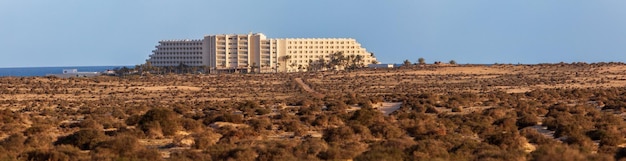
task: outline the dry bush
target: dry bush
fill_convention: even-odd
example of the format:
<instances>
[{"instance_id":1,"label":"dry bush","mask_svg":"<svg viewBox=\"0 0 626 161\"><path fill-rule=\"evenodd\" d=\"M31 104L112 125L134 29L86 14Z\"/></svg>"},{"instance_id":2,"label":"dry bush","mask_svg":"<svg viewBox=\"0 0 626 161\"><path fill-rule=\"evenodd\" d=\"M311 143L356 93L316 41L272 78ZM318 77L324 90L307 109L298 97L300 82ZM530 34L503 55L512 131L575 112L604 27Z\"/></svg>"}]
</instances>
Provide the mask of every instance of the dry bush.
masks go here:
<instances>
[{"instance_id":1,"label":"dry bush","mask_svg":"<svg viewBox=\"0 0 626 161\"><path fill-rule=\"evenodd\" d=\"M47 132L48 130L52 128L50 125L36 124L37 125L33 125L25 130L24 130L23 134L26 136L28 136L40 134Z\"/></svg>"},{"instance_id":2,"label":"dry bush","mask_svg":"<svg viewBox=\"0 0 626 161\"><path fill-rule=\"evenodd\" d=\"M399 128L392 124L386 123L381 123L377 124L374 124L370 126L370 130L372 135L375 137L380 138L384 138L385 140L397 138L401 137L405 135L405 131Z\"/></svg>"},{"instance_id":3,"label":"dry bush","mask_svg":"<svg viewBox=\"0 0 626 161\"><path fill-rule=\"evenodd\" d=\"M522 115L521 114L517 120L517 125L519 129L523 128L536 125L540 120L539 119L536 115L532 114L524 113Z\"/></svg>"},{"instance_id":4,"label":"dry bush","mask_svg":"<svg viewBox=\"0 0 626 161\"><path fill-rule=\"evenodd\" d=\"M293 148L293 155L299 159L297 160L318 160L317 156L328 149L328 145L323 140L316 138L308 138L304 140L299 144Z\"/></svg>"},{"instance_id":5,"label":"dry bush","mask_svg":"<svg viewBox=\"0 0 626 161\"><path fill-rule=\"evenodd\" d=\"M170 136L174 134L181 129L178 116L176 113L171 110L162 108L156 108L150 110L144 114L138 122L138 127L144 131L148 136L159 137L161 134L165 136Z\"/></svg>"},{"instance_id":6,"label":"dry bush","mask_svg":"<svg viewBox=\"0 0 626 161\"><path fill-rule=\"evenodd\" d=\"M181 126L187 131L195 132L200 131L203 129L204 125L199 121L193 119L187 118L181 118L180 121Z\"/></svg>"},{"instance_id":7,"label":"dry bush","mask_svg":"<svg viewBox=\"0 0 626 161\"><path fill-rule=\"evenodd\" d=\"M345 160L354 158L364 152L368 147L368 145L364 143L358 142L347 142L341 145L337 144L333 145L331 144L327 150L319 154L318 157L325 160Z\"/></svg>"},{"instance_id":8,"label":"dry bush","mask_svg":"<svg viewBox=\"0 0 626 161\"><path fill-rule=\"evenodd\" d=\"M25 146L30 147L41 149L44 148L49 148L53 146L53 144L52 143L57 139L47 133L41 133L39 134L29 135L25 141L24 144Z\"/></svg>"},{"instance_id":9,"label":"dry bush","mask_svg":"<svg viewBox=\"0 0 626 161\"><path fill-rule=\"evenodd\" d=\"M91 153L92 159L101 160L105 159L106 160L110 159L119 160L162 160L159 152L154 149L147 149L139 144L137 137L126 135L120 135L106 141L100 142L94 149Z\"/></svg>"},{"instance_id":10,"label":"dry bush","mask_svg":"<svg viewBox=\"0 0 626 161\"><path fill-rule=\"evenodd\" d=\"M127 157L135 155L135 153L143 148L138 142L137 138L133 136L123 135L118 135L113 138L109 139L109 140L98 143L98 144L93 151L94 154L103 153L107 153L114 154L117 156L123 157Z\"/></svg>"},{"instance_id":11,"label":"dry bush","mask_svg":"<svg viewBox=\"0 0 626 161\"><path fill-rule=\"evenodd\" d=\"M219 141L218 144L234 144L245 140L258 138L256 137L260 135L252 128L248 127L241 127L225 126L220 128L219 127L218 133L222 135L222 136Z\"/></svg>"},{"instance_id":12,"label":"dry bush","mask_svg":"<svg viewBox=\"0 0 626 161\"><path fill-rule=\"evenodd\" d=\"M553 138L549 138L540 133L535 129L530 127L529 127L521 129L519 134L525 137L526 137L529 142L529 143L533 143L538 145L542 145L553 144L558 143Z\"/></svg>"},{"instance_id":13,"label":"dry bush","mask_svg":"<svg viewBox=\"0 0 626 161\"><path fill-rule=\"evenodd\" d=\"M79 123L78 127L83 128L87 128L99 130L103 130L104 129L103 125L99 122L93 119L85 119Z\"/></svg>"},{"instance_id":14,"label":"dry bush","mask_svg":"<svg viewBox=\"0 0 626 161\"><path fill-rule=\"evenodd\" d=\"M21 116L17 113L8 109L4 109L0 110L0 125L12 123L21 119Z\"/></svg>"},{"instance_id":15,"label":"dry bush","mask_svg":"<svg viewBox=\"0 0 626 161\"><path fill-rule=\"evenodd\" d=\"M94 148L97 144L108 139L104 132L99 130L93 129L82 129L80 130L67 136L62 137L58 139L55 143L55 145L67 144L75 146L83 150L90 150Z\"/></svg>"},{"instance_id":16,"label":"dry bush","mask_svg":"<svg viewBox=\"0 0 626 161\"><path fill-rule=\"evenodd\" d=\"M287 132L294 132L294 135L297 136L302 136L306 133L307 129L305 126L300 123L301 122L297 120L293 120L291 121L283 121L285 122L281 125L281 129L285 130Z\"/></svg>"},{"instance_id":17,"label":"dry bush","mask_svg":"<svg viewBox=\"0 0 626 161\"><path fill-rule=\"evenodd\" d=\"M382 113L379 111L375 109L371 108L362 108L360 109L355 111L350 118L350 121L353 122L361 124L365 126L370 126L377 123L383 122L384 117Z\"/></svg>"},{"instance_id":18,"label":"dry bush","mask_svg":"<svg viewBox=\"0 0 626 161\"><path fill-rule=\"evenodd\" d=\"M0 147L4 149L5 150L20 153L25 148L24 144L27 138L22 135L23 134L18 133L17 134L13 134L9 136L1 141L0 142Z\"/></svg>"},{"instance_id":19,"label":"dry bush","mask_svg":"<svg viewBox=\"0 0 626 161\"><path fill-rule=\"evenodd\" d=\"M61 145L51 149L37 149L22 153L20 156L21 159L28 160L41 160L56 161L79 160L89 160L88 156L81 152L80 149L70 145Z\"/></svg>"},{"instance_id":20,"label":"dry bush","mask_svg":"<svg viewBox=\"0 0 626 161\"><path fill-rule=\"evenodd\" d=\"M578 150L574 148L572 148L566 145L552 144L553 145L549 145L539 146L536 150L531 153L532 159L532 160L539 161L551 161L558 160L579 161L584 161L588 160L588 159L585 153Z\"/></svg>"},{"instance_id":21,"label":"dry bush","mask_svg":"<svg viewBox=\"0 0 626 161\"><path fill-rule=\"evenodd\" d=\"M28 160L37 160L56 161L61 161L70 160L69 156L66 155L62 153L54 151L39 150L35 150L33 151L27 152L24 157L25 158Z\"/></svg>"},{"instance_id":22,"label":"dry bush","mask_svg":"<svg viewBox=\"0 0 626 161\"><path fill-rule=\"evenodd\" d=\"M406 156L406 155L403 150L403 149L394 148L392 147L388 147L380 145L375 145L377 146L370 147L368 151L362 153L354 158L355 161L368 161L373 160L394 161L400 161L405 160Z\"/></svg>"},{"instance_id":23,"label":"dry bush","mask_svg":"<svg viewBox=\"0 0 626 161\"><path fill-rule=\"evenodd\" d=\"M242 115L238 114L235 114L231 112L225 111L226 112L219 111L221 112L216 112L208 114L208 117L203 120L203 122L205 125L209 125L215 122L224 122L239 123L243 123L244 119Z\"/></svg>"},{"instance_id":24,"label":"dry bush","mask_svg":"<svg viewBox=\"0 0 626 161\"><path fill-rule=\"evenodd\" d=\"M345 142L354 141L355 137L354 136L354 132L351 127L345 126L340 126L342 127L324 129L324 133L323 138L326 142L331 143L340 143Z\"/></svg>"},{"instance_id":25,"label":"dry bush","mask_svg":"<svg viewBox=\"0 0 626 161\"><path fill-rule=\"evenodd\" d=\"M206 149L214 145L221 139L222 135L218 133L216 133L210 130L207 130L207 131L200 133L194 135L194 143L192 147L195 149Z\"/></svg>"},{"instance_id":26,"label":"dry bush","mask_svg":"<svg viewBox=\"0 0 626 161\"><path fill-rule=\"evenodd\" d=\"M266 130L272 130L272 123L270 119L266 117L256 117L258 118L253 118L249 120L248 120L246 124L251 126L255 130L260 132Z\"/></svg>"},{"instance_id":27,"label":"dry bush","mask_svg":"<svg viewBox=\"0 0 626 161\"><path fill-rule=\"evenodd\" d=\"M490 144L495 145L499 147L503 150L509 151L512 150L522 150L522 146L525 143L526 139L522 138L523 137L516 133L506 132L500 132L502 133L497 133L493 135L487 137L485 141Z\"/></svg>"},{"instance_id":28,"label":"dry bush","mask_svg":"<svg viewBox=\"0 0 626 161\"><path fill-rule=\"evenodd\" d=\"M203 152L200 152L192 150L184 150L182 151L178 151L171 153L169 160L174 161L211 161L212 159L211 155Z\"/></svg>"},{"instance_id":29,"label":"dry bush","mask_svg":"<svg viewBox=\"0 0 626 161\"><path fill-rule=\"evenodd\" d=\"M421 141L417 141L416 145L413 146L407 149L408 153L408 160L447 160L450 156L447 149L448 149L444 142L437 140L419 140Z\"/></svg>"}]
</instances>

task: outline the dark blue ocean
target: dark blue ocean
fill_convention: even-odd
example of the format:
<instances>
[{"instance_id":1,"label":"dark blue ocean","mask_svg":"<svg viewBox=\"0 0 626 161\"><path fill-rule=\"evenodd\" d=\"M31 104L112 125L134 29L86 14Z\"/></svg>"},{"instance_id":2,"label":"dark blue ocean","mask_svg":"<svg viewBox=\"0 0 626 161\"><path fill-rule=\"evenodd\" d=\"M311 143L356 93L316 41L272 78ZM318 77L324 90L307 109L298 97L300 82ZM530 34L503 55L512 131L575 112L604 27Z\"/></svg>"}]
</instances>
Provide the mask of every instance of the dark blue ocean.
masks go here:
<instances>
[{"instance_id":1,"label":"dark blue ocean","mask_svg":"<svg viewBox=\"0 0 626 161\"><path fill-rule=\"evenodd\" d=\"M5 68L0 68L0 77L7 76L25 77L32 76L44 76L47 74L61 74L64 69L76 69L80 72L102 72L106 70L111 70L115 68L120 68L124 66L77 66L69 67L27 67ZM135 66L125 66L131 68Z\"/></svg>"}]
</instances>

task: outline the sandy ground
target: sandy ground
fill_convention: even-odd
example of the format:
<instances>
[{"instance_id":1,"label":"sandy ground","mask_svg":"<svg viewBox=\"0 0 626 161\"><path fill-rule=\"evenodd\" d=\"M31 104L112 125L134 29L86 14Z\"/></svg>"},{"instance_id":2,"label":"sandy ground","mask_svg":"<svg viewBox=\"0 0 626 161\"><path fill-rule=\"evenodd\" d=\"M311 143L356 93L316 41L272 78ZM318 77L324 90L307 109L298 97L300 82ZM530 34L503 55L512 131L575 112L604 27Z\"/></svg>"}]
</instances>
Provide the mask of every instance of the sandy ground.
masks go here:
<instances>
[{"instance_id":1,"label":"sandy ground","mask_svg":"<svg viewBox=\"0 0 626 161\"><path fill-rule=\"evenodd\" d=\"M212 123L210 126L214 128L221 128L225 126L231 126L236 128L243 127L241 128L246 127L250 127L246 124L239 124L228 122L214 122L216 123Z\"/></svg>"},{"instance_id":2,"label":"sandy ground","mask_svg":"<svg viewBox=\"0 0 626 161\"><path fill-rule=\"evenodd\" d=\"M378 109L383 112L384 115L387 116L389 115L400 108L402 104L402 102L384 102L376 109Z\"/></svg>"},{"instance_id":3,"label":"sandy ground","mask_svg":"<svg viewBox=\"0 0 626 161\"><path fill-rule=\"evenodd\" d=\"M554 137L555 131L548 130L546 126L542 126L541 122L539 123L538 124L531 127L532 128L536 129L537 131L538 132L546 137L550 138L554 138L552 139L556 138Z\"/></svg>"}]
</instances>

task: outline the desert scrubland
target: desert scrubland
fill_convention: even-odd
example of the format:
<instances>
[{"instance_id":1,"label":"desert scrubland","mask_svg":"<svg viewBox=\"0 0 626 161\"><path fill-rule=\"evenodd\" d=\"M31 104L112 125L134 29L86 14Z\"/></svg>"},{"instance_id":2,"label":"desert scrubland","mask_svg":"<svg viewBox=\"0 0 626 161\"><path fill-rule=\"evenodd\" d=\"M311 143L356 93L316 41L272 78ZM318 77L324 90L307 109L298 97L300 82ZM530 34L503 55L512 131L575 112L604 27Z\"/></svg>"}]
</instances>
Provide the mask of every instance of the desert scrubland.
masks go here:
<instances>
[{"instance_id":1,"label":"desert scrubland","mask_svg":"<svg viewBox=\"0 0 626 161\"><path fill-rule=\"evenodd\" d=\"M261 74L174 74L162 75L146 74L121 77L105 76L90 78L21 77L0 77L0 160L351 160L619 160L626 157L626 126L624 122L626 107L626 65L622 63L562 63L557 64L523 65L419 65L394 69L364 69L345 71Z\"/></svg>"}]
</instances>

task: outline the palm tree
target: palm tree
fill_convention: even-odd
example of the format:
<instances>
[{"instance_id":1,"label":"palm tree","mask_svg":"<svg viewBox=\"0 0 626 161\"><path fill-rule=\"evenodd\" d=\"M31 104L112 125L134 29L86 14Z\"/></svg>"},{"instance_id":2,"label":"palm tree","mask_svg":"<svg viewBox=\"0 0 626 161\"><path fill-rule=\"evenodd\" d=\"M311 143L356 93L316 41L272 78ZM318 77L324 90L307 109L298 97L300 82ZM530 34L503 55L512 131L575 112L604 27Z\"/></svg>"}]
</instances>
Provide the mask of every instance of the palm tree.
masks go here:
<instances>
[{"instance_id":1,"label":"palm tree","mask_svg":"<svg viewBox=\"0 0 626 161\"><path fill-rule=\"evenodd\" d=\"M425 61L425 59L421 57L418 59L418 63L421 65L426 64Z\"/></svg>"},{"instance_id":2,"label":"palm tree","mask_svg":"<svg viewBox=\"0 0 626 161\"><path fill-rule=\"evenodd\" d=\"M345 68L349 65L350 61L350 58L346 56L343 55L343 53L342 51L340 56L341 60L340 58L341 62L341 65L344 69L345 71Z\"/></svg>"},{"instance_id":3,"label":"palm tree","mask_svg":"<svg viewBox=\"0 0 626 161\"><path fill-rule=\"evenodd\" d=\"M136 72L137 70L139 74L142 75L143 69L144 71L143 65L136 64L138 65L135 65L134 69Z\"/></svg>"},{"instance_id":4,"label":"palm tree","mask_svg":"<svg viewBox=\"0 0 626 161\"><path fill-rule=\"evenodd\" d=\"M249 66L251 71L248 71L248 73L256 73L256 70L258 67L256 63L257 62L254 62Z\"/></svg>"},{"instance_id":5,"label":"palm tree","mask_svg":"<svg viewBox=\"0 0 626 161\"><path fill-rule=\"evenodd\" d=\"M196 74L198 71L200 67L196 66L191 66L191 74Z\"/></svg>"},{"instance_id":6,"label":"palm tree","mask_svg":"<svg viewBox=\"0 0 626 161\"><path fill-rule=\"evenodd\" d=\"M363 67L364 65L363 61L364 57L361 55L356 55L355 60L357 63L357 67Z\"/></svg>"},{"instance_id":7,"label":"palm tree","mask_svg":"<svg viewBox=\"0 0 626 161\"><path fill-rule=\"evenodd\" d=\"M314 60L310 59L308 61L308 68L309 70L307 71L317 71L317 61L312 61Z\"/></svg>"},{"instance_id":8,"label":"palm tree","mask_svg":"<svg viewBox=\"0 0 626 161\"><path fill-rule=\"evenodd\" d=\"M343 54L343 52L336 52L338 53L333 53L331 56L331 61L330 63L333 68L335 69L339 68L336 66L344 66L344 68L346 63L345 63L347 59L346 58Z\"/></svg>"},{"instance_id":9,"label":"palm tree","mask_svg":"<svg viewBox=\"0 0 626 161\"><path fill-rule=\"evenodd\" d=\"M204 72L206 73L204 74L208 74L211 73L211 68L209 66L205 65L202 66Z\"/></svg>"},{"instance_id":10,"label":"palm tree","mask_svg":"<svg viewBox=\"0 0 626 161\"><path fill-rule=\"evenodd\" d=\"M290 55L285 55L284 57L283 55L283 60L285 63L283 64L287 65L288 63L286 62L292 58ZM286 73L286 70L285 71Z\"/></svg>"},{"instance_id":11,"label":"palm tree","mask_svg":"<svg viewBox=\"0 0 626 161\"><path fill-rule=\"evenodd\" d=\"M293 68L294 68L298 65L294 62L290 65L292 69Z\"/></svg>"},{"instance_id":12,"label":"palm tree","mask_svg":"<svg viewBox=\"0 0 626 161\"><path fill-rule=\"evenodd\" d=\"M411 62L407 59L403 62L403 67L410 67L411 66Z\"/></svg>"},{"instance_id":13,"label":"palm tree","mask_svg":"<svg viewBox=\"0 0 626 161\"><path fill-rule=\"evenodd\" d=\"M325 70L323 69L327 66L326 61L323 57L320 57L317 61L320 67L320 70Z\"/></svg>"},{"instance_id":14,"label":"palm tree","mask_svg":"<svg viewBox=\"0 0 626 161\"><path fill-rule=\"evenodd\" d=\"M183 73L183 71L184 71L189 67L187 65L181 62L180 62L178 66L177 67L177 71L178 69L177 73Z\"/></svg>"},{"instance_id":15,"label":"palm tree","mask_svg":"<svg viewBox=\"0 0 626 161\"><path fill-rule=\"evenodd\" d=\"M454 60L450 60L449 63L449 64L456 65L458 63Z\"/></svg>"},{"instance_id":16,"label":"palm tree","mask_svg":"<svg viewBox=\"0 0 626 161\"><path fill-rule=\"evenodd\" d=\"M347 64L348 62L349 69L354 69L356 68L356 64L357 64L355 55L348 55L347 60Z\"/></svg>"}]
</instances>

